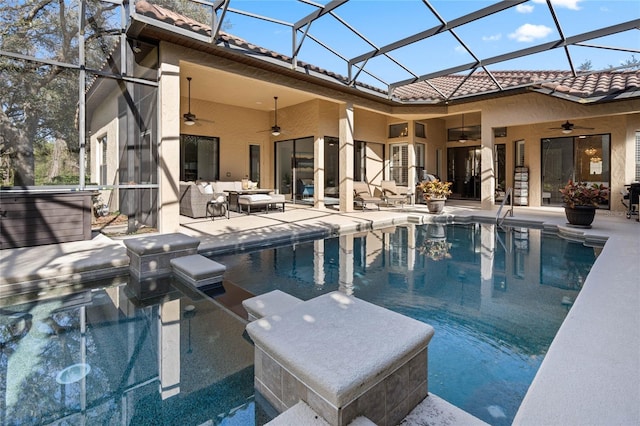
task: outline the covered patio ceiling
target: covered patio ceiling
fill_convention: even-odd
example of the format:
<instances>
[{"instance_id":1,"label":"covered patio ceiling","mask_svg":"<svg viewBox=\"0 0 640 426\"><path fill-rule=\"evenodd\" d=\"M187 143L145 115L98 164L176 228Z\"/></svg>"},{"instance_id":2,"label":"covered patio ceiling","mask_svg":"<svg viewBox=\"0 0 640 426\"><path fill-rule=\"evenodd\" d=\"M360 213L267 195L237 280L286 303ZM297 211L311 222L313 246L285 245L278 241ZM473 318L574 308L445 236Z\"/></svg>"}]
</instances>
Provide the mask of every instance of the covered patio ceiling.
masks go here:
<instances>
[{"instance_id":1,"label":"covered patio ceiling","mask_svg":"<svg viewBox=\"0 0 640 426\"><path fill-rule=\"evenodd\" d=\"M190 34L201 40L221 45L220 36L225 34L271 53L277 53L296 70L312 70L339 76L344 85L374 92L389 100L401 103L449 104L467 100L472 97L564 80L595 72L629 69L640 53L640 3L632 0L609 2L574 0L515 0L493 1L407 0L403 1L345 0L321 1L297 0L273 1L224 0L192 0L187 3L160 1L151 3L162 5L197 22L208 21L208 36ZM522 80L513 72L551 70L560 71ZM599 19L584 19L587 13L593 14L595 9ZM273 60L275 56L266 54L264 60Z\"/></svg>"}]
</instances>

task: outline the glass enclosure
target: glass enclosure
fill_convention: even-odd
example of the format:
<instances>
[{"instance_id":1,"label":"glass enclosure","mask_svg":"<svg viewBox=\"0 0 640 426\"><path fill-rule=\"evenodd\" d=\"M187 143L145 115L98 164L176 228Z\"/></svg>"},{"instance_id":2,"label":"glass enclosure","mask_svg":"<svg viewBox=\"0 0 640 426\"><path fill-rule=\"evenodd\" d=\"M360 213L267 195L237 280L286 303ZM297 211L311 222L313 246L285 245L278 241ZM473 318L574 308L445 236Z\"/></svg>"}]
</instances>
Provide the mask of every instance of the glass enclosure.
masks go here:
<instances>
[{"instance_id":1,"label":"glass enclosure","mask_svg":"<svg viewBox=\"0 0 640 426\"><path fill-rule=\"evenodd\" d=\"M127 15L123 1L110 1L55 2L33 9L33 2L20 2L3 8L0 20L4 29L0 42L0 91L3 95L0 113L0 133L8 136L0 150L0 157L8 158L6 171L2 172L1 186L31 192L42 191L53 186L62 191L92 189L109 215L127 215L130 227L155 226L157 203L157 87L158 52L156 45L127 39L121 29L126 27Z\"/></svg>"}]
</instances>

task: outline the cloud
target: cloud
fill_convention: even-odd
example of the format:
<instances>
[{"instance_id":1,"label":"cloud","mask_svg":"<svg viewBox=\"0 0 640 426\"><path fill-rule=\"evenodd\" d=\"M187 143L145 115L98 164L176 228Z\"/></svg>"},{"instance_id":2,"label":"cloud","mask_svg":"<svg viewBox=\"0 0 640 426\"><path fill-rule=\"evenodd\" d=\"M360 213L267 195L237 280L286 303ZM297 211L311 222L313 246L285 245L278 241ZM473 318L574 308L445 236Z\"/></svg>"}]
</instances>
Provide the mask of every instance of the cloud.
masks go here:
<instances>
[{"instance_id":1,"label":"cloud","mask_svg":"<svg viewBox=\"0 0 640 426\"><path fill-rule=\"evenodd\" d=\"M552 31L552 29L544 25L524 24L518 28L515 32L511 33L508 37L515 40L519 42L530 42L548 36Z\"/></svg>"},{"instance_id":2,"label":"cloud","mask_svg":"<svg viewBox=\"0 0 640 426\"><path fill-rule=\"evenodd\" d=\"M573 10L580 10L579 3L584 0L551 0L552 5L561 8L565 8ZM533 0L534 3L546 4L546 0Z\"/></svg>"},{"instance_id":3,"label":"cloud","mask_svg":"<svg viewBox=\"0 0 640 426\"><path fill-rule=\"evenodd\" d=\"M497 34L496 34L488 36L483 36L482 39L483 41L487 41L491 42L492 41L498 41L501 39L502 35L503 34L499 33Z\"/></svg>"},{"instance_id":4,"label":"cloud","mask_svg":"<svg viewBox=\"0 0 640 426\"><path fill-rule=\"evenodd\" d=\"M526 14L527 13L532 13L534 9L534 6L530 5L520 4L516 6L516 11L520 13Z\"/></svg>"},{"instance_id":5,"label":"cloud","mask_svg":"<svg viewBox=\"0 0 640 426\"><path fill-rule=\"evenodd\" d=\"M467 53L467 51L462 45L458 45L453 49L458 53Z\"/></svg>"}]
</instances>

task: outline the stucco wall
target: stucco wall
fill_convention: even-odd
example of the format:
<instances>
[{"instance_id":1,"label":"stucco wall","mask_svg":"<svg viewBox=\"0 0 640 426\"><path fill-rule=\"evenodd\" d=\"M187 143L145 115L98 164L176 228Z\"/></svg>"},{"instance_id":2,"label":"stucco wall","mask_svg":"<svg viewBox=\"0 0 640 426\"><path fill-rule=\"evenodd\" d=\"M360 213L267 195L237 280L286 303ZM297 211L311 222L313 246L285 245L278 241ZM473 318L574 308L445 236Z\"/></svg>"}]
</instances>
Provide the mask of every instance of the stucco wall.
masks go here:
<instances>
[{"instance_id":1,"label":"stucco wall","mask_svg":"<svg viewBox=\"0 0 640 426\"><path fill-rule=\"evenodd\" d=\"M271 135L270 129L273 124L269 113L261 111L210 102L201 101L192 97L191 104L191 110L197 117L196 124L187 127L181 119L180 132L185 134L215 137L220 138L220 180L229 181L240 180L249 174L249 145L259 145L261 153L260 176L260 186L267 187L273 184L269 152L272 150L270 142ZM181 111L186 111L188 99L184 95L181 99ZM284 125L280 123L280 110L278 120L282 128L286 129Z\"/></svg>"},{"instance_id":2,"label":"stucco wall","mask_svg":"<svg viewBox=\"0 0 640 426\"><path fill-rule=\"evenodd\" d=\"M119 136L118 103L119 90L115 90L116 86L114 81L105 82L114 87L109 97L102 100L96 105L88 125L90 133L90 150L88 155L90 160L90 164L89 168L91 184L103 184L113 185L118 183L118 157ZM117 190L101 190L101 195L102 201L108 205L110 213L119 210L119 198L117 195ZM107 182L101 182L99 165L102 160L103 152L102 144L97 142L105 136L107 139L107 156L106 160L107 170Z\"/></svg>"}]
</instances>

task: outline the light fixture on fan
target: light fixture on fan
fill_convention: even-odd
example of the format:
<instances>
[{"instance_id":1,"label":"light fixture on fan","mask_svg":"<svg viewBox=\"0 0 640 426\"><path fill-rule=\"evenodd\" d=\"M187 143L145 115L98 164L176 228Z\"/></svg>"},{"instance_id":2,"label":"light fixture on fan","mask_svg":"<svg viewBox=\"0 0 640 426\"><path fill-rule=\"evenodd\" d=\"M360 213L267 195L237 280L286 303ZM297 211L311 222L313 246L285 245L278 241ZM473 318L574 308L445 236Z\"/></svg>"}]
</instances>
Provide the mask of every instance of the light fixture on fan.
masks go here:
<instances>
[{"instance_id":1,"label":"light fixture on fan","mask_svg":"<svg viewBox=\"0 0 640 426\"><path fill-rule=\"evenodd\" d=\"M592 147L585 149L585 154L590 157L594 156L597 152L597 149Z\"/></svg>"},{"instance_id":2,"label":"light fixture on fan","mask_svg":"<svg viewBox=\"0 0 640 426\"><path fill-rule=\"evenodd\" d=\"M184 120L184 124L190 126L195 124L196 122L196 118L195 114L192 114L190 110L190 105L191 97L190 93L191 89L191 77L186 77L188 81L188 112L184 114L183 113Z\"/></svg>"},{"instance_id":3,"label":"light fixture on fan","mask_svg":"<svg viewBox=\"0 0 640 426\"><path fill-rule=\"evenodd\" d=\"M459 143L465 143L468 139L468 137L465 132L464 121L464 114L462 114L462 122L461 133L458 140Z\"/></svg>"},{"instance_id":4,"label":"light fixture on fan","mask_svg":"<svg viewBox=\"0 0 640 426\"><path fill-rule=\"evenodd\" d=\"M271 130L271 134L274 136L279 136L280 134L280 128L277 123L277 101L278 97L274 95L274 102L275 108L274 115L275 119L274 126L272 126Z\"/></svg>"}]
</instances>

